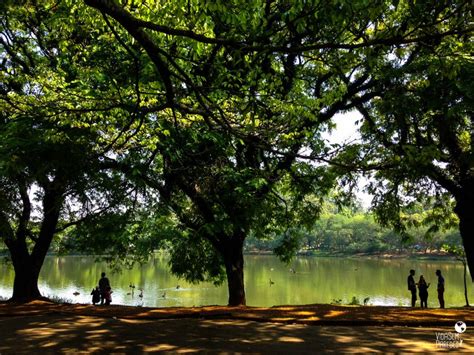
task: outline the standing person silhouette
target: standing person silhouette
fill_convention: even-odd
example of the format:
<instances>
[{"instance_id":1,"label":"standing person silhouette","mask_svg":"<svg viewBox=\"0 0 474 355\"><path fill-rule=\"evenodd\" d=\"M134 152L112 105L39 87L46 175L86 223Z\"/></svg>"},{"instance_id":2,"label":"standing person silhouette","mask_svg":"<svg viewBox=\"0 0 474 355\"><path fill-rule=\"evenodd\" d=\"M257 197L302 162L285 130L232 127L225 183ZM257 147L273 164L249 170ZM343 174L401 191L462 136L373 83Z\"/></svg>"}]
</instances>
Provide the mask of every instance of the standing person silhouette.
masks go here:
<instances>
[{"instance_id":1,"label":"standing person silhouette","mask_svg":"<svg viewBox=\"0 0 474 355\"><path fill-rule=\"evenodd\" d=\"M411 301L412 307L415 307L416 301L417 300L416 293L416 284L414 279L415 271L416 270L411 269L408 278L407 277L408 290L411 291L411 296L412 294Z\"/></svg>"},{"instance_id":2,"label":"standing person silhouette","mask_svg":"<svg viewBox=\"0 0 474 355\"><path fill-rule=\"evenodd\" d=\"M110 289L110 284L109 280L106 276L105 272L102 272L101 275L101 279L99 280L100 300L100 304L103 305L105 300L106 302L107 300L106 298L107 294L107 289Z\"/></svg>"},{"instance_id":3,"label":"standing person silhouette","mask_svg":"<svg viewBox=\"0 0 474 355\"><path fill-rule=\"evenodd\" d=\"M445 281L443 276L442 275L440 269L436 270L436 274L438 277L438 282L437 286L438 298L440 306L441 309L445 308L444 294L445 288Z\"/></svg>"},{"instance_id":4,"label":"standing person silhouette","mask_svg":"<svg viewBox=\"0 0 474 355\"><path fill-rule=\"evenodd\" d=\"M419 282L418 281L419 294L421 306L421 308L427 308L428 288L430 285L430 283L426 283L426 281L423 276L424 275L420 275Z\"/></svg>"}]
</instances>

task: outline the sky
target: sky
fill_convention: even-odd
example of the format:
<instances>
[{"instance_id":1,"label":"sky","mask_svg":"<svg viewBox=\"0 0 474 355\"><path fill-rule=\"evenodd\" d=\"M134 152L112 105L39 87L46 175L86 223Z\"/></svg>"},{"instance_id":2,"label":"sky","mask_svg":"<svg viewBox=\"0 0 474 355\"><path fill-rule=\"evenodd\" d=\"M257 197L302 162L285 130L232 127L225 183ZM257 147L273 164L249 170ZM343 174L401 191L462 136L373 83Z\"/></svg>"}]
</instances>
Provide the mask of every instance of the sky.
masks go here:
<instances>
[{"instance_id":1,"label":"sky","mask_svg":"<svg viewBox=\"0 0 474 355\"><path fill-rule=\"evenodd\" d=\"M348 141L352 141L356 140L360 137L356 123L356 121L363 117L356 111L346 113L342 114L336 114L333 119L333 121L336 125L336 128L330 133L331 134L327 133L322 136L331 143L342 143ZM358 191L356 195L360 200L364 209L369 209L372 199L372 195L369 194L362 191L368 181L364 177L360 181Z\"/></svg>"}]
</instances>

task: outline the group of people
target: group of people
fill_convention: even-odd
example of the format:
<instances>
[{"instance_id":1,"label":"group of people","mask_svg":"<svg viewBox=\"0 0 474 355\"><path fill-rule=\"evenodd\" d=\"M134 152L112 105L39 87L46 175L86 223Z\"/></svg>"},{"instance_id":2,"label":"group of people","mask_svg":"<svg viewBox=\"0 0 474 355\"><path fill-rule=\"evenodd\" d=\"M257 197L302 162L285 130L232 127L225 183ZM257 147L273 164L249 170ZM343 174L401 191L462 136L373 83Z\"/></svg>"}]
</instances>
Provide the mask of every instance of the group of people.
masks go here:
<instances>
[{"instance_id":1,"label":"group of people","mask_svg":"<svg viewBox=\"0 0 474 355\"><path fill-rule=\"evenodd\" d=\"M419 281L415 283L414 275L415 277L415 270L411 269L407 280L408 286L408 290L411 291L411 301L412 307L415 307L417 298L417 288L418 286L421 308L427 308L428 290L430 283L427 283L423 275L420 275ZM445 282L440 270L436 270L436 275L438 278L437 289L438 297L440 308L444 308L444 298Z\"/></svg>"},{"instance_id":2,"label":"group of people","mask_svg":"<svg viewBox=\"0 0 474 355\"><path fill-rule=\"evenodd\" d=\"M411 269L407 280L408 286L408 290L411 291L411 301L412 307L415 307L417 298L417 288L418 286L421 308L427 308L428 290L430 283L427 283L423 275L420 275L419 281L415 283L414 275L415 277L415 270ZM112 292L109 280L106 276L105 272L102 272L98 285L91 293L92 297L92 303L95 305L99 303L109 305L112 300L111 296ZM437 291L440 308L444 308L444 286L445 282L440 270L436 270L436 275L438 278Z\"/></svg>"},{"instance_id":3,"label":"group of people","mask_svg":"<svg viewBox=\"0 0 474 355\"><path fill-rule=\"evenodd\" d=\"M99 303L99 301L102 306L105 302L105 305L109 305L112 301L112 296L111 298L112 291L110 285L109 279L106 276L105 272L102 272L101 277L100 279L97 287L93 289L91 293L92 297L92 303L95 305Z\"/></svg>"}]
</instances>

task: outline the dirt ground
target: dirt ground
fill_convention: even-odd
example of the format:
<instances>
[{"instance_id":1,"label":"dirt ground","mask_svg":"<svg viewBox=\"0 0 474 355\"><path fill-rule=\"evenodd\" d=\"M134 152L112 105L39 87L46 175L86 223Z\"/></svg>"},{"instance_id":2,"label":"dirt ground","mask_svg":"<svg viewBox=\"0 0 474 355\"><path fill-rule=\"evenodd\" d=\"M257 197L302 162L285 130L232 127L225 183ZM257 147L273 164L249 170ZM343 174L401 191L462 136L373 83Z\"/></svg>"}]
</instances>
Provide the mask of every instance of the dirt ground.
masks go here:
<instances>
[{"instance_id":1,"label":"dirt ground","mask_svg":"<svg viewBox=\"0 0 474 355\"><path fill-rule=\"evenodd\" d=\"M64 305L37 301L27 304L0 303L0 354L17 353L78 353L100 352L129 353L155 352L264 353L399 352L429 352L450 350L439 346L436 342L438 333L455 334L454 323L460 319L467 324L467 331L460 335L453 350L474 353L474 309L430 309L426 310L397 307L374 307L320 305L286 306L266 308L246 307L150 308L118 306Z\"/></svg>"}]
</instances>

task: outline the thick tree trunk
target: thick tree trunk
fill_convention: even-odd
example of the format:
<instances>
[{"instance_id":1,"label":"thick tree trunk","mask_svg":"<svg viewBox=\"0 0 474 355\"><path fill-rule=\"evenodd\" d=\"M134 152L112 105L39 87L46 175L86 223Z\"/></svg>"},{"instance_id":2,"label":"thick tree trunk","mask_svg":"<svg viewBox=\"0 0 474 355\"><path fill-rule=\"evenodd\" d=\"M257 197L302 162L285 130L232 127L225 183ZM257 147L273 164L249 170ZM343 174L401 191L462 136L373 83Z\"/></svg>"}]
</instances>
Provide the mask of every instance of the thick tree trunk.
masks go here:
<instances>
[{"instance_id":1,"label":"thick tree trunk","mask_svg":"<svg viewBox=\"0 0 474 355\"><path fill-rule=\"evenodd\" d=\"M228 302L228 306L237 306L246 305L245 289L244 284L244 273L243 269L244 265L243 250L243 242L235 242L227 248L224 257L228 286L228 291L229 295Z\"/></svg>"},{"instance_id":2,"label":"thick tree trunk","mask_svg":"<svg viewBox=\"0 0 474 355\"><path fill-rule=\"evenodd\" d=\"M12 298L11 301L16 302L26 302L34 299L38 299L42 297L39 291L38 284L39 275L48 249L49 248L53 233L52 233L46 237L44 236L37 241L33 251L30 256L25 245L22 241L17 241L9 248L11 255L15 273Z\"/></svg>"},{"instance_id":3,"label":"thick tree trunk","mask_svg":"<svg viewBox=\"0 0 474 355\"><path fill-rule=\"evenodd\" d=\"M467 261L468 266L471 274L471 279L474 283L474 194L470 194L468 193L461 198L457 199L457 203L455 208L455 212L459 218L460 222L459 224L459 228L462 239Z\"/></svg>"},{"instance_id":4,"label":"thick tree trunk","mask_svg":"<svg viewBox=\"0 0 474 355\"><path fill-rule=\"evenodd\" d=\"M466 304L465 306L468 307L470 307L469 300L468 301L467 283L467 264L465 260L463 260L463 266L464 272L463 276L464 286L464 293Z\"/></svg>"},{"instance_id":5,"label":"thick tree trunk","mask_svg":"<svg viewBox=\"0 0 474 355\"><path fill-rule=\"evenodd\" d=\"M38 282L40 271L52 240L56 229L62 204L62 191L53 189L46 192L43 198L43 218L38 238L34 239L34 246L30 254L26 241L26 234L20 229L16 235L16 238L10 238L5 242L10 252L15 273L13 289L12 302L22 302L42 298L38 288Z\"/></svg>"},{"instance_id":6,"label":"thick tree trunk","mask_svg":"<svg viewBox=\"0 0 474 355\"><path fill-rule=\"evenodd\" d=\"M13 293L11 301L18 302L24 302L35 299L42 298L38 288L38 280L41 267L36 264L37 263L32 262L31 257L26 258L21 261L14 262L15 278L14 277Z\"/></svg>"}]
</instances>

